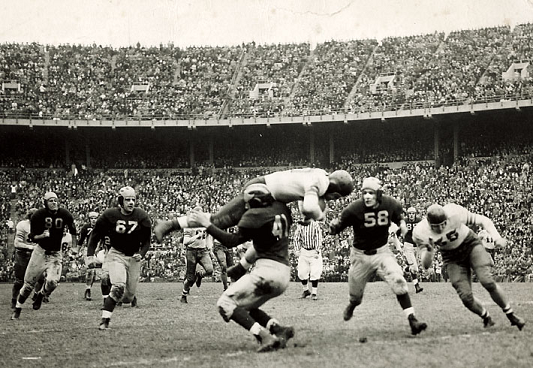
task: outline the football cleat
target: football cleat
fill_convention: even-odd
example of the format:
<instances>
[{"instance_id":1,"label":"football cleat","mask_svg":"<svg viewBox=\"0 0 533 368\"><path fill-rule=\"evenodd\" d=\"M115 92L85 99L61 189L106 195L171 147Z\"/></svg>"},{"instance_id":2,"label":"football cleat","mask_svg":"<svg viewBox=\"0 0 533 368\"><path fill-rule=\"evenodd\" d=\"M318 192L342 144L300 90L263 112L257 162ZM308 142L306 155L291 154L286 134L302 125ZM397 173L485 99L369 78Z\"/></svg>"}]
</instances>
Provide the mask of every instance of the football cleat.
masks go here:
<instances>
[{"instance_id":1,"label":"football cleat","mask_svg":"<svg viewBox=\"0 0 533 368\"><path fill-rule=\"evenodd\" d=\"M227 274L232 280L234 282L238 280L247 273L247 270L239 263L235 264L237 265L232 266L227 269Z\"/></svg>"},{"instance_id":2,"label":"football cleat","mask_svg":"<svg viewBox=\"0 0 533 368\"><path fill-rule=\"evenodd\" d=\"M526 323L522 318L518 317L512 313L508 314L507 313L507 317L511 323L512 326L518 326L516 327L520 330L522 330Z\"/></svg>"},{"instance_id":3,"label":"football cleat","mask_svg":"<svg viewBox=\"0 0 533 368\"><path fill-rule=\"evenodd\" d=\"M18 320L20 316L22 308L14 308L13 315L12 313L11 320Z\"/></svg>"},{"instance_id":4,"label":"football cleat","mask_svg":"<svg viewBox=\"0 0 533 368\"><path fill-rule=\"evenodd\" d=\"M202 276L201 276L197 274L196 276L196 280L195 282L197 287L199 288L201 286L202 280Z\"/></svg>"},{"instance_id":5,"label":"football cleat","mask_svg":"<svg viewBox=\"0 0 533 368\"><path fill-rule=\"evenodd\" d=\"M264 352L268 352L278 350L281 346L280 340L275 336L273 336L270 332L265 329L262 329L260 333L256 338L257 338L261 345L257 352L261 353Z\"/></svg>"},{"instance_id":6,"label":"football cleat","mask_svg":"<svg viewBox=\"0 0 533 368\"><path fill-rule=\"evenodd\" d=\"M271 325L270 332L273 334L279 339L280 343L280 348L285 348L289 339L293 338L295 334L295 329L291 326L281 326L277 324Z\"/></svg>"},{"instance_id":7,"label":"football cleat","mask_svg":"<svg viewBox=\"0 0 533 368\"><path fill-rule=\"evenodd\" d=\"M485 329L486 328L496 325L495 324L492 319L490 315L485 316L487 317L481 318L483 319L483 323Z\"/></svg>"},{"instance_id":8,"label":"football cleat","mask_svg":"<svg viewBox=\"0 0 533 368\"><path fill-rule=\"evenodd\" d=\"M408 318L411 329L411 331L412 335L416 335L423 331L427 328L427 324L422 322L419 322L414 315L415 314L410 314Z\"/></svg>"},{"instance_id":9,"label":"football cleat","mask_svg":"<svg viewBox=\"0 0 533 368\"><path fill-rule=\"evenodd\" d=\"M44 296L44 294L40 292L34 295L33 302L33 309L35 310L39 310L41 307Z\"/></svg>"},{"instance_id":10,"label":"football cleat","mask_svg":"<svg viewBox=\"0 0 533 368\"><path fill-rule=\"evenodd\" d=\"M311 292L308 290L304 290L302 294L299 298L300 299L304 299L311 295Z\"/></svg>"},{"instance_id":11,"label":"football cleat","mask_svg":"<svg viewBox=\"0 0 533 368\"><path fill-rule=\"evenodd\" d=\"M164 236L171 232L173 229L173 225L171 221L158 221L154 228L154 234L158 243L161 243Z\"/></svg>"},{"instance_id":12,"label":"football cleat","mask_svg":"<svg viewBox=\"0 0 533 368\"><path fill-rule=\"evenodd\" d=\"M419 293L423 291L424 289L417 284L415 287L416 291L416 293Z\"/></svg>"},{"instance_id":13,"label":"football cleat","mask_svg":"<svg viewBox=\"0 0 533 368\"><path fill-rule=\"evenodd\" d=\"M138 306L137 301L137 300L136 296L134 296L131 302L131 307L134 308Z\"/></svg>"},{"instance_id":14,"label":"football cleat","mask_svg":"<svg viewBox=\"0 0 533 368\"><path fill-rule=\"evenodd\" d=\"M343 319L346 321L350 320L352 318L355 307L356 309L356 304L351 302L350 302L346 308L345 309L343 315Z\"/></svg>"},{"instance_id":15,"label":"football cleat","mask_svg":"<svg viewBox=\"0 0 533 368\"><path fill-rule=\"evenodd\" d=\"M312 300L317 301L318 299L317 295L316 294L312 294L311 297Z\"/></svg>"},{"instance_id":16,"label":"football cleat","mask_svg":"<svg viewBox=\"0 0 533 368\"><path fill-rule=\"evenodd\" d=\"M109 328L110 318L102 318L101 322L99 326L99 330L108 330Z\"/></svg>"},{"instance_id":17,"label":"football cleat","mask_svg":"<svg viewBox=\"0 0 533 368\"><path fill-rule=\"evenodd\" d=\"M180 302L186 304L188 303L187 298L187 296L186 295L182 295L180 299Z\"/></svg>"},{"instance_id":18,"label":"football cleat","mask_svg":"<svg viewBox=\"0 0 533 368\"><path fill-rule=\"evenodd\" d=\"M91 295L91 291L90 289L86 289L85 292L84 296L85 300L90 301L92 300Z\"/></svg>"}]
</instances>

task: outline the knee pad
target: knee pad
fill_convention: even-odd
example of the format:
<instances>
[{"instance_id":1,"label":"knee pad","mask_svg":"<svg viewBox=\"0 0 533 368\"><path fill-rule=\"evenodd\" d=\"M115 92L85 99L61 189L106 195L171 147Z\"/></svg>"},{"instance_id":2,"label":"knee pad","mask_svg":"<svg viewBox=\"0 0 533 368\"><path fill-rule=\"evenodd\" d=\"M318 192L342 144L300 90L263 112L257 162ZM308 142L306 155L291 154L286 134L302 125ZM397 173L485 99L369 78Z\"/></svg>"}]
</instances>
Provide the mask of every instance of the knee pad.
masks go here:
<instances>
[{"instance_id":1,"label":"knee pad","mask_svg":"<svg viewBox=\"0 0 533 368\"><path fill-rule=\"evenodd\" d=\"M116 284L111 287L110 295L116 302L121 301L122 297L124 296L125 288L125 284Z\"/></svg>"},{"instance_id":2,"label":"knee pad","mask_svg":"<svg viewBox=\"0 0 533 368\"><path fill-rule=\"evenodd\" d=\"M403 295L408 293L408 286L406 281L405 278L401 277L396 277L393 281L391 287L395 295Z\"/></svg>"},{"instance_id":3,"label":"knee pad","mask_svg":"<svg viewBox=\"0 0 533 368\"><path fill-rule=\"evenodd\" d=\"M233 312L237 306L236 305L232 298L226 295L226 293L223 293L217 302L217 305L219 313L226 322L229 322L231 317L233 314Z\"/></svg>"}]
</instances>

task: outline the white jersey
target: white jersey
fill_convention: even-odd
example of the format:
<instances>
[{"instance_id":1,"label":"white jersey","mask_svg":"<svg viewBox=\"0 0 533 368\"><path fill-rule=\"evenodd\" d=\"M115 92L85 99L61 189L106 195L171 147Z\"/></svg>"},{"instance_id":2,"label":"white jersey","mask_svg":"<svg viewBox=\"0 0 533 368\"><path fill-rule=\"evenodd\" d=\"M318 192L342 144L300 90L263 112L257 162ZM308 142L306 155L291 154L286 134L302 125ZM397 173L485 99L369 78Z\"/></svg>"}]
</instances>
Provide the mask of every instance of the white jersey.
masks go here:
<instances>
[{"instance_id":1,"label":"white jersey","mask_svg":"<svg viewBox=\"0 0 533 368\"><path fill-rule=\"evenodd\" d=\"M441 249L446 251L455 249L461 245L467 236L472 231L467 225L479 224L475 215L463 207L456 204L448 204L443 207L447 220L445 228L440 234L433 231L428 223L427 218L418 223L413 232L413 238L418 246L425 246L430 245L433 247L437 246Z\"/></svg>"},{"instance_id":2,"label":"white jersey","mask_svg":"<svg viewBox=\"0 0 533 368\"><path fill-rule=\"evenodd\" d=\"M329 179L326 170L315 168L305 168L303 169L296 169L276 172L265 175L265 183L274 198L280 202L288 203L299 200L303 200L306 195L315 194L321 198L326 192L329 186Z\"/></svg>"},{"instance_id":3,"label":"white jersey","mask_svg":"<svg viewBox=\"0 0 533 368\"><path fill-rule=\"evenodd\" d=\"M37 245L29 240L30 228L30 220L26 219L21 221L17 223L15 236L14 243L15 248L20 249L29 250L33 250L35 247Z\"/></svg>"}]
</instances>

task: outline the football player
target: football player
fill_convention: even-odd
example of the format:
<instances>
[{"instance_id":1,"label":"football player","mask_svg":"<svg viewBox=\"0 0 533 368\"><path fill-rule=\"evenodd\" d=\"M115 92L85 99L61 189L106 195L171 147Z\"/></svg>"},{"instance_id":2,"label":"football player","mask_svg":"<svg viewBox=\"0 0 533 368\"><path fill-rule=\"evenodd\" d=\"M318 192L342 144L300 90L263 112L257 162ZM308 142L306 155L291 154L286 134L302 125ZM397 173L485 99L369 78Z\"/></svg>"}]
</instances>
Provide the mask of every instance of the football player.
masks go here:
<instances>
[{"instance_id":1,"label":"football player","mask_svg":"<svg viewBox=\"0 0 533 368\"><path fill-rule=\"evenodd\" d=\"M13 285L12 292L11 308L14 310L16 306L16 302L20 291L24 284L24 277L31 255L36 244L31 241L29 237L30 233L30 221L31 217L37 210L36 208L32 208L27 211L25 218L17 223L15 229L14 248L15 246L14 259L14 273L15 281ZM39 277L39 278L35 286L35 290L40 291L44 283L44 274Z\"/></svg>"},{"instance_id":2,"label":"football player","mask_svg":"<svg viewBox=\"0 0 533 368\"><path fill-rule=\"evenodd\" d=\"M224 291L229 287L227 271L228 267L232 267L234 263L233 256L234 258L233 249L229 248L225 246L218 240L214 238L213 247L213 252L219 264L220 268L221 278L223 285ZM237 229L233 227L226 230L231 233L235 233Z\"/></svg>"},{"instance_id":3,"label":"football player","mask_svg":"<svg viewBox=\"0 0 533 368\"><path fill-rule=\"evenodd\" d=\"M78 243L79 249L78 254L82 254L85 260L85 264L87 264L87 250L85 246L84 251L81 251L85 244L86 239L88 241L90 235L96 223L98 216L98 212L92 211L88 213L89 222L84 225L83 226L80 231L80 235ZM86 286L84 296L85 299L89 301L92 300L91 295L91 289L95 279L96 272L96 268L87 268L86 273Z\"/></svg>"},{"instance_id":4,"label":"football player","mask_svg":"<svg viewBox=\"0 0 533 368\"><path fill-rule=\"evenodd\" d=\"M425 323L419 322L415 316L413 307L409 296L407 283L403 275L403 271L388 245L389 229L392 222L398 225L403 236L407 231L403 215L403 210L400 203L394 198L383 194L380 180L374 177L364 178L361 189L362 196L342 210L339 217L330 223L330 234L334 235L338 234L346 228L352 225L354 237L350 255L351 262L348 278L350 301L344 312L344 321L350 320L356 307L361 304L366 284L373 278L376 273L389 284L405 314L408 320L413 335L417 335L428 327Z\"/></svg>"},{"instance_id":5,"label":"football player","mask_svg":"<svg viewBox=\"0 0 533 368\"><path fill-rule=\"evenodd\" d=\"M211 222L218 227L224 229L236 225L248 207L249 192L259 190L265 194L269 194L273 199L285 203L302 200L301 212L304 217L319 220L325 219L325 200L334 200L350 194L353 190L353 183L351 175L346 170L337 170L330 174L320 168L304 168L276 172L263 176L255 178L246 183L242 192L212 216ZM158 222L154 229L157 241L161 242L164 235L168 234L169 232L194 225L189 222L186 215L177 219ZM235 280L246 272L256 260L256 253L252 245L239 263L228 270L228 274Z\"/></svg>"},{"instance_id":6,"label":"football player","mask_svg":"<svg viewBox=\"0 0 533 368\"><path fill-rule=\"evenodd\" d=\"M419 269L417 259L418 253L416 245L412 237L412 233L414 228L421 220L421 218L417 216L417 210L413 207L409 207L407 210L407 217L405 221L406 222L407 232L404 237L403 249L403 253L406 259L412 279L412 282L415 287L416 294L422 292L423 290L419 283Z\"/></svg>"},{"instance_id":7,"label":"football player","mask_svg":"<svg viewBox=\"0 0 533 368\"><path fill-rule=\"evenodd\" d=\"M98 218L90 236L87 253L90 267L96 265L95 252L99 242L104 240L106 235L110 238L110 249L105 257L104 264L109 273L109 278L112 286L109 295L105 300L99 330L108 330L111 317L117 303L121 302L134 304L135 293L139 281L141 261L149 250L151 234L151 221L147 213L142 209L136 206L137 200L135 191L130 185L120 189L118 195L118 207L108 209Z\"/></svg>"},{"instance_id":8,"label":"football player","mask_svg":"<svg viewBox=\"0 0 533 368\"><path fill-rule=\"evenodd\" d=\"M228 287L217 301L218 311L226 322L232 320L254 335L261 345L258 351L263 352L271 351L286 347L287 341L294 336L294 328L280 325L278 321L263 311L259 307L269 300L282 294L287 288L290 281L289 244L289 233L292 222L291 212L285 203L273 200L272 196L266 196L261 192L252 193L253 199L249 204L251 208L244 213L238 224L238 231L234 234L227 232L210 223L209 215L196 211L191 212L190 217L193 221L207 228L207 232L226 246L231 248L248 240L252 240L258 255L257 261L253 270Z\"/></svg>"},{"instance_id":9,"label":"football player","mask_svg":"<svg viewBox=\"0 0 533 368\"><path fill-rule=\"evenodd\" d=\"M491 274L492 261L479 238L468 226L474 225L481 226L490 234L497 246L505 246L506 240L502 238L491 220L483 215L472 213L460 205L454 204L448 204L444 206L434 204L428 207L426 218L417 225L413 232L413 239L418 244L421 254L422 265L427 269L431 266L436 249L440 250L449 278L465 307L482 318L484 327L489 327L494 325L490 314L479 300L472 293L472 269L476 274L480 283L489 293L493 301L500 306L513 326L521 330L526 323L523 319L515 315L506 296Z\"/></svg>"},{"instance_id":10,"label":"football player","mask_svg":"<svg viewBox=\"0 0 533 368\"><path fill-rule=\"evenodd\" d=\"M213 239L206 231L205 227L196 227L194 228L187 228L183 230L184 236L183 243L186 248L186 274L184 279L182 295L180 301L182 303L188 303L187 298L191 287L195 282L198 288L200 287L202 278L205 276L212 275L213 271L213 265L210 254L213 247ZM201 211L202 207L195 207L194 210ZM201 268L197 266L201 264Z\"/></svg>"},{"instance_id":11,"label":"football player","mask_svg":"<svg viewBox=\"0 0 533 368\"><path fill-rule=\"evenodd\" d=\"M44 208L38 209L32 216L30 220L30 238L37 244L32 253L24 278L24 284L19 293L15 309L11 319L17 319L20 317L22 306L34 288L37 280L41 274L46 273L45 280L42 290L37 292L34 297L33 306L34 311L40 309L44 298L49 296L56 288L60 280L62 268L62 243L64 228L67 227L69 232L72 236L72 245L76 247L76 229L72 215L68 210L59 207L59 201L57 195L53 192L47 192L44 196Z\"/></svg>"}]
</instances>

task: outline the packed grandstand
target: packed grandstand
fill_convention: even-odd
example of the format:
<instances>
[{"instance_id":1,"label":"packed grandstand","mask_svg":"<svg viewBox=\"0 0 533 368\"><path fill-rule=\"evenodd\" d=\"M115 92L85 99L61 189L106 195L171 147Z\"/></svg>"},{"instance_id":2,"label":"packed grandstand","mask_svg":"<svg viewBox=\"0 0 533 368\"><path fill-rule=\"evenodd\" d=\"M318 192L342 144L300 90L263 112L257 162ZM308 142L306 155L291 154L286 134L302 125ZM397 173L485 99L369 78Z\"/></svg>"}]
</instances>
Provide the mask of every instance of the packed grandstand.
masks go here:
<instances>
[{"instance_id":1,"label":"packed grandstand","mask_svg":"<svg viewBox=\"0 0 533 368\"><path fill-rule=\"evenodd\" d=\"M533 156L533 132L529 107L410 117L395 119L347 121L332 115L411 110L422 107L460 106L506 101L533 100L530 64L533 24L509 26L376 40L331 41L316 45L292 44L176 48L172 46L115 48L104 46L17 44L0 44L0 134L1 230L0 281L12 281L12 227L29 207L41 205L42 194L50 189L58 194L62 205L75 214L79 229L87 220L88 211L103 211L115 199L117 189L127 184L135 188L140 204L154 220L179 215L198 205L213 213L237 193L248 178L289 167L318 166L330 171L342 167L353 175L357 189L365 176L379 176L387 193L399 199L405 207L414 206L422 215L429 204L455 202L491 218L509 243L505 249L496 250L494 272L501 281L531 281L533 273L533 209L531 164ZM184 272L183 250L178 232L153 248L143 264L142 280L182 280ZM214 119L221 121L218 127L142 128L98 128L99 121L130 120ZM326 236L324 280L335 281L347 279L349 234L335 247L332 239ZM330 116L322 122L233 127L230 118L310 116ZM64 275L80 279L86 266L66 249ZM331 218L360 193L356 189L351 196L328 204ZM85 120L93 122L85 128L54 126L54 121ZM424 276L428 280L440 280L441 272L437 261L433 272ZM34 127L31 122L41 119L47 122Z\"/></svg>"}]
</instances>

